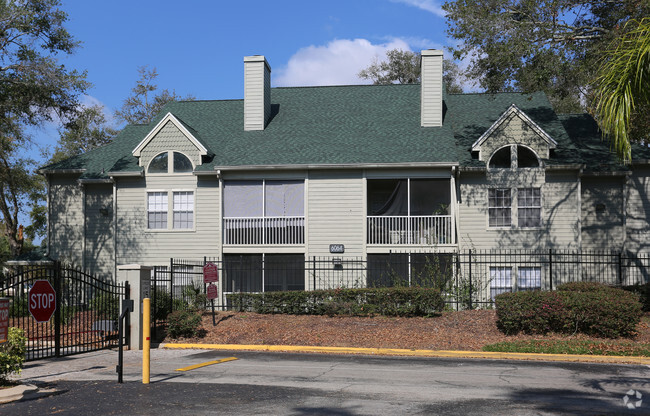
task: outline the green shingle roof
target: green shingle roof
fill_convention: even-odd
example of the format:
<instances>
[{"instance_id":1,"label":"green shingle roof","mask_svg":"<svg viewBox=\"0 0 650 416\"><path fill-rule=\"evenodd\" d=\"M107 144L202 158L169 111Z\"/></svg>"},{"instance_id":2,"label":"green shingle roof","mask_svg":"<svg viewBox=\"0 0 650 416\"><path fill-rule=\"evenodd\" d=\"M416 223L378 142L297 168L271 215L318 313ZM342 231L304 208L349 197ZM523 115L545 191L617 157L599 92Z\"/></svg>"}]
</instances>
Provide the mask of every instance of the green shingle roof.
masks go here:
<instances>
[{"instance_id":1,"label":"green shingle roof","mask_svg":"<svg viewBox=\"0 0 650 416\"><path fill-rule=\"evenodd\" d=\"M244 131L244 100L186 101L169 103L149 125L126 126L112 143L79 156L48 166L42 169L86 169L81 178L106 178L109 172L141 172L137 159L130 153L169 111L212 153L196 171L242 166L293 165L339 165L401 163L458 163L462 166L480 166L485 164L471 158L471 146L513 103L559 143L549 164L586 163L583 152L575 152L584 145L568 134L565 119L556 116L544 94L503 93L499 94L449 94L445 96L445 110L443 127L420 127L420 85L406 85L272 88L271 93L272 117L264 131ZM602 158L614 161L609 153ZM593 137L583 139L593 142Z\"/></svg>"}]
</instances>

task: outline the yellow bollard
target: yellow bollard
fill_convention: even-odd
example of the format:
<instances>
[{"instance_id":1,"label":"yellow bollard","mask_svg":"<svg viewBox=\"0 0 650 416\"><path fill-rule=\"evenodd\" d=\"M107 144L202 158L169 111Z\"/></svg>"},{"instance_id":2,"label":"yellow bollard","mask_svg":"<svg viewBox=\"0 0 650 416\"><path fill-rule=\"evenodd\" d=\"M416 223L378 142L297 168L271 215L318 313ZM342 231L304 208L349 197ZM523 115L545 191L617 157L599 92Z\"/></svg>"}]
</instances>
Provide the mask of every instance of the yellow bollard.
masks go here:
<instances>
[{"instance_id":1,"label":"yellow bollard","mask_svg":"<svg viewBox=\"0 0 650 416\"><path fill-rule=\"evenodd\" d=\"M143 367L142 372L143 384L149 384L150 380L150 298L144 298L143 301L142 333L143 341Z\"/></svg>"}]
</instances>

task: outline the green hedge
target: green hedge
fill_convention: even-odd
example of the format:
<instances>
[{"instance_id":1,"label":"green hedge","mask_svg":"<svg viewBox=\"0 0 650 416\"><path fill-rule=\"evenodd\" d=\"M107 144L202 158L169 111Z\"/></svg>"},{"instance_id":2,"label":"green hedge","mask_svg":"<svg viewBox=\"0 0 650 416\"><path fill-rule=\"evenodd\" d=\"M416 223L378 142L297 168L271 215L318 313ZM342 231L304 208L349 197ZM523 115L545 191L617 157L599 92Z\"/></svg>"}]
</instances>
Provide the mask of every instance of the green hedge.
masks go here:
<instances>
[{"instance_id":1,"label":"green hedge","mask_svg":"<svg viewBox=\"0 0 650 416\"><path fill-rule=\"evenodd\" d=\"M650 312L650 282L645 284L637 284L629 286L623 286L622 289L638 294L644 311Z\"/></svg>"},{"instance_id":2,"label":"green hedge","mask_svg":"<svg viewBox=\"0 0 650 416\"><path fill-rule=\"evenodd\" d=\"M641 306L638 295L616 288L609 287L601 284L580 282L562 285L554 292L527 291L501 294L495 298L498 329L507 334L516 334L520 332L531 334L544 334L550 332L571 333L578 332L590 335L611 338L633 336L642 315Z\"/></svg>"},{"instance_id":3,"label":"green hedge","mask_svg":"<svg viewBox=\"0 0 650 416\"><path fill-rule=\"evenodd\" d=\"M302 314L315 315L342 315L365 316L379 315L392 316L429 316L444 310L444 301L439 290L430 288L412 287L396 287L394 288L337 289L327 290L273 292L259 293L236 293L227 295L231 306L235 309L241 311L251 311L259 313Z\"/></svg>"}]
</instances>

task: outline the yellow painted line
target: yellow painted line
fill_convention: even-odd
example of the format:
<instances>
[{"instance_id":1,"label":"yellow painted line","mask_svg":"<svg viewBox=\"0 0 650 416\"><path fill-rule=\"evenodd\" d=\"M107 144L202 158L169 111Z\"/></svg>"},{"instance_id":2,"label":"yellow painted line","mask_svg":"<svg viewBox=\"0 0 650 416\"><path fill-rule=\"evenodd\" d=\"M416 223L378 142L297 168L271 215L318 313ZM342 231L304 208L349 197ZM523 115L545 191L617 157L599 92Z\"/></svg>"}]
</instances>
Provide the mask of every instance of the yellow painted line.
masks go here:
<instances>
[{"instance_id":1,"label":"yellow painted line","mask_svg":"<svg viewBox=\"0 0 650 416\"><path fill-rule=\"evenodd\" d=\"M160 347L174 349L207 349L218 350L288 352L316 353L353 354L378 355L392 355L426 357L467 358L490 359L533 360L573 362L589 362L650 365L650 357L609 356L597 355L546 354L467 351L422 350L414 349L372 348L337 347L307 346L267 345L208 344L179 344L167 343Z\"/></svg>"},{"instance_id":2,"label":"yellow painted line","mask_svg":"<svg viewBox=\"0 0 650 416\"><path fill-rule=\"evenodd\" d=\"M238 359L235 357L228 357L230 358L226 358L218 360L206 362L174 370L183 372L188 371L207 366L221 363L236 360Z\"/></svg>"}]
</instances>

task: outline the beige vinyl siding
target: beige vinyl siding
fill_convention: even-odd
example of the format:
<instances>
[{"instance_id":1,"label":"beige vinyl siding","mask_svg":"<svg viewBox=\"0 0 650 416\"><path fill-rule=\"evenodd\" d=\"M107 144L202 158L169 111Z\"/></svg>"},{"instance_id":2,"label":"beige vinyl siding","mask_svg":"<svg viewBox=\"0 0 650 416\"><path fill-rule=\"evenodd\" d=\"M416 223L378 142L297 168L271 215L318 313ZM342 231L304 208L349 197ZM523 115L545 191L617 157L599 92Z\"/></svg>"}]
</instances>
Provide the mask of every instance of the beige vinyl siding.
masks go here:
<instances>
[{"instance_id":1,"label":"beige vinyl siding","mask_svg":"<svg viewBox=\"0 0 650 416\"><path fill-rule=\"evenodd\" d=\"M634 166L632 174L628 179L627 186L627 196L626 200L627 204L626 215L626 235L625 248L633 253L646 253L650 252L650 167L646 166Z\"/></svg>"},{"instance_id":2,"label":"beige vinyl siding","mask_svg":"<svg viewBox=\"0 0 650 416\"><path fill-rule=\"evenodd\" d=\"M140 158L140 165L146 169L150 163L151 159L162 152L173 150L185 154L192 162L196 166L201 163L201 157L199 149L177 128L172 121L168 121L165 125L147 145L142 150Z\"/></svg>"},{"instance_id":3,"label":"beige vinyl siding","mask_svg":"<svg viewBox=\"0 0 650 416\"><path fill-rule=\"evenodd\" d=\"M428 127L442 126L443 108L443 87L442 83L443 69L443 57L441 52L439 55L431 56L426 56L422 58L422 66L421 71L422 75L421 98L421 126Z\"/></svg>"},{"instance_id":4,"label":"beige vinyl siding","mask_svg":"<svg viewBox=\"0 0 650 416\"><path fill-rule=\"evenodd\" d=\"M83 194L82 187L77 181L78 175L53 175L50 180L49 199L50 249L50 255L55 259L72 263L81 267L83 260L83 234L84 230L83 203Z\"/></svg>"},{"instance_id":5,"label":"beige vinyl siding","mask_svg":"<svg viewBox=\"0 0 650 416\"><path fill-rule=\"evenodd\" d=\"M361 172L314 171L309 173L309 181L307 189L307 222L308 220L307 231L308 252L310 256L330 256L329 244L345 244L345 252L342 256L348 257L364 255L365 238L364 231L365 211L364 194L364 183Z\"/></svg>"},{"instance_id":6,"label":"beige vinyl siding","mask_svg":"<svg viewBox=\"0 0 650 416\"><path fill-rule=\"evenodd\" d=\"M460 194L459 213L459 246L460 250L475 249L543 249L547 248L576 249L579 244L579 190L577 174L566 173L562 174L548 173L535 169L513 172L509 170L503 172L470 174L465 172L461 174L459 181ZM517 189L519 188L537 187L541 188L542 208L541 217L543 225L539 228L522 229L517 227ZM488 228L488 188L504 188L511 189L512 207L512 227L506 229Z\"/></svg>"},{"instance_id":7,"label":"beige vinyl siding","mask_svg":"<svg viewBox=\"0 0 650 416\"><path fill-rule=\"evenodd\" d=\"M248 61L245 57L245 75L244 108L244 130L248 131L253 130L263 130L270 115L270 71L263 57L251 57L254 61Z\"/></svg>"},{"instance_id":8,"label":"beige vinyl siding","mask_svg":"<svg viewBox=\"0 0 650 416\"><path fill-rule=\"evenodd\" d=\"M157 175L143 179L120 179L118 183L117 197L118 213L118 229L117 254L118 264L138 263L151 266L158 265L168 265L171 257L181 258L201 259L205 256L219 256L220 231L219 214L220 194L216 177L204 179L191 175ZM170 193L174 191L194 191L194 230L147 230L147 191L165 191ZM170 198L168 210L172 210L173 205Z\"/></svg>"},{"instance_id":9,"label":"beige vinyl siding","mask_svg":"<svg viewBox=\"0 0 650 416\"><path fill-rule=\"evenodd\" d=\"M624 207L623 178L593 177L591 178L582 178L581 191L581 226L582 248L586 250L620 249L623 243L624 235Z\"/></svg>"},{"instance_id":10,"label":"beige vinyl siding","mask_svg":"<svg viewBox=\"0 0 650 416\"><path fill-rule=\"evenodd\" d=\"M85 190L86 194L85 199L85 231L84 264L87 271L95 276L107 279L112 277L114 262L113 217L113 188L112 184L91 185L85 185ZM107 211L102 213L103 208Z\"/></svg>"}]
</instances>

